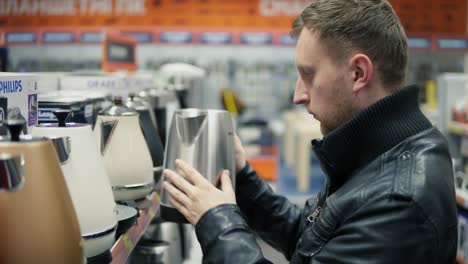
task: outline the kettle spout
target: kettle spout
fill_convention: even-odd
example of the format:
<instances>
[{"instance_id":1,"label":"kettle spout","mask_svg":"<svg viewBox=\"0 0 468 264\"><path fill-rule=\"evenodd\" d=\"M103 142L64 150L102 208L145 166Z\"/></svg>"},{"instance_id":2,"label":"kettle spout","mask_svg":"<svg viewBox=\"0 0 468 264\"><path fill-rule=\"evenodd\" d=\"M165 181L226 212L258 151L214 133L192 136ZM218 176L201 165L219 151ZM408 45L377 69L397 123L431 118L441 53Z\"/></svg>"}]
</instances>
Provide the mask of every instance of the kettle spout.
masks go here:
<instances>
[{"instance_id":1,"label":"kettle spout","mask_svg":"<svg viewBox=\"0 0 468 264\"><path fill-rule=\"evenodd\" d=\"M195 110L191 112L189 111L182 113L178 113L175 116L175 123L179 140L185 144L190 145L196 141L207 124L207 113L203 111L197 111Z\"/></svg>"},{"instance_id":2,"label":"kettle spout","mask_svg":"<svg viewBox=\"0 0 468 264\"><path fill-rule=\"evenodd\" d=\"M102 121L101 124L101 135L100 146L101 154L104 155L107 149L111 139L114 131L119 121L115 120L111 120L113 121Z\"/></svg>"}]
</instances>

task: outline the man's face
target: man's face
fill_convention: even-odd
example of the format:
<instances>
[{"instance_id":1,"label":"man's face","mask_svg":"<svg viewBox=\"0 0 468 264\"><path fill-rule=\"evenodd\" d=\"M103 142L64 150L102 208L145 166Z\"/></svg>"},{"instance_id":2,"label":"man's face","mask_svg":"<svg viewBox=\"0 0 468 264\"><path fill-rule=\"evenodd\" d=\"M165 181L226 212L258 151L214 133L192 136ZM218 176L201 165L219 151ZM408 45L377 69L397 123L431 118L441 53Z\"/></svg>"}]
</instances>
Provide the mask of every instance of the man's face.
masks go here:
<instances>
[{"instance_id":1,"label":"man's face","mask_svg":"<svg viewBox=\"0 0 468 264\"><path fill-rule=\"evenodd\" d=\"M296 84L294 99L294 104L304 104L309 112L321 123L321 130L324 136L351 118L358 110L355 101L355 96L352 91L353 78L351 72L351 67L345 58L342 63L335 63L332 58L328 55L329 50L325 49L319 37L319 33L304 28L299 37L296 49L296 63L299 73L299 77Z\"/></svg>"}]
</instances>

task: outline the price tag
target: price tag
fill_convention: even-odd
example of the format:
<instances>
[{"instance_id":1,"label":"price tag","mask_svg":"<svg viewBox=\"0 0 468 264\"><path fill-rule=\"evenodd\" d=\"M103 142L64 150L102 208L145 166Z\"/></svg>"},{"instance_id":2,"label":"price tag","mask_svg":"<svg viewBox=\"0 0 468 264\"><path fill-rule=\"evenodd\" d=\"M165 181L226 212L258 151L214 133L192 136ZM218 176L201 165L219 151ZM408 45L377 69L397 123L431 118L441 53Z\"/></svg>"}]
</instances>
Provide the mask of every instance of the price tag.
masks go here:
<instances>
[{"instance_id":1,"label":"price tag","mask_svg":"<svg viewBox=\"0 0 468 264\"><path fill-rule=\"evenodd\" d=\"M148 213L150 217L150 219L154 218L155 214L155 210L152 208L151 208Z\"/></svg>"},{"instance_id":2,"label":"price tag","mask_svg":"<svg viewBox=\"0 0 468 264\"><path fill-rule=\"evenodd\" d=\"M127 234L123 234L125 235L122 235L122 240L124 244L124 246L128 254L130 254L132 251L134 247L133 243L129 236Z\"/></svg>"}]
</instances>

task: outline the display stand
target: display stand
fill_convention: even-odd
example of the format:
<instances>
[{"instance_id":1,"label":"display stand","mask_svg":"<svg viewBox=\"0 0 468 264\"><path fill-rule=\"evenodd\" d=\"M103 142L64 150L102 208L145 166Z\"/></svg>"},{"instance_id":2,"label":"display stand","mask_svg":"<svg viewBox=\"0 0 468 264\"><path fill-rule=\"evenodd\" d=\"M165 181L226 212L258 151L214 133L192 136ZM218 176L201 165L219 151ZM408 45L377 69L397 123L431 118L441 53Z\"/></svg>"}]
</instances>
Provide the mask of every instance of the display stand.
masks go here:
<instances>
[{"instance_id":1,"label":"display stand","mask_svg":"<svg viewBox=\"0 0 468 264\"><path fill-rule=\"evenodd\" d=\"M140 210L140 214L134 226L133 226L118 238L114 245L111 249L112 257L112 263L121 264L125 263L144 233L159 209L159 205L160 197L155 191L147 200L150 204L147 208Z\"/></svg>"}]
</instances>

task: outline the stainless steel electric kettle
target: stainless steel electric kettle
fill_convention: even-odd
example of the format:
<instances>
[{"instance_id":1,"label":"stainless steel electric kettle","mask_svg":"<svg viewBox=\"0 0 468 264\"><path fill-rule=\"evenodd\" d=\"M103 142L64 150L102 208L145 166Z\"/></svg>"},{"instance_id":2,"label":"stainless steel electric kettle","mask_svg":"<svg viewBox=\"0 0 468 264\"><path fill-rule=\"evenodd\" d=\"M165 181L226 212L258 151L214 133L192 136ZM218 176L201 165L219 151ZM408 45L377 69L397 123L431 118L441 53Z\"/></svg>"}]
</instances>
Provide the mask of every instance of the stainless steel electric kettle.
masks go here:
<instances>
[{"instance_id":1,"label":"stainless steel electric kettle","mask_svg":"<svg viewBox=\"0 0 468 264\"><path fill-rule=\"evenodd\" d=\"M201 109L183 109L175 111L172 121L165 150L164 168L168 168L176 171L174 161L177 159L182 159L190 164L213 184L218 187L220 186L220 180L223 170L229 170L234 187L235 185L235 156L233 123L232 118L229 112L221 110L202 110ZM163 188L161 203L161 217L166 220L177 222L187 222L184 216L177 211L169 202L169 195Z\"/></svg>"}]
</instances>

